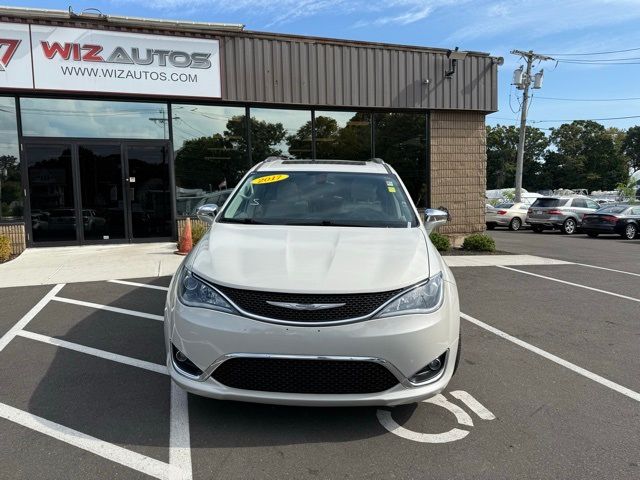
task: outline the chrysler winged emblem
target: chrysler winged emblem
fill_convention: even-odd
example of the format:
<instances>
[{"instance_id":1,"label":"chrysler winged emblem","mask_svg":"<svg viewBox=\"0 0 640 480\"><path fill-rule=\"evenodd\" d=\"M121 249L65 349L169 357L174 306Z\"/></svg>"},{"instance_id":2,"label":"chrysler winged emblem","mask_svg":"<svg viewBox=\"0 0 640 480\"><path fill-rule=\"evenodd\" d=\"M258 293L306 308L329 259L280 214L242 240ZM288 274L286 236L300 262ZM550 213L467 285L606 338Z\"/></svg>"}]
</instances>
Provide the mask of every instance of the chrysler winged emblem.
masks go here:
<instances>
[{"instance_id":1,"label":"chrysler winged emblem","mask_svg":"<svg viewBox=\"0 0 640 480\"><path fill-rule=\"evenodd\" d=\"M345 305L345 303L313 303L309 304L299 303L285 302L265 301L269 304L275 306L294 310L303 311L312 311L323 310L341 307Z\"/></svg>"}]
</instances>

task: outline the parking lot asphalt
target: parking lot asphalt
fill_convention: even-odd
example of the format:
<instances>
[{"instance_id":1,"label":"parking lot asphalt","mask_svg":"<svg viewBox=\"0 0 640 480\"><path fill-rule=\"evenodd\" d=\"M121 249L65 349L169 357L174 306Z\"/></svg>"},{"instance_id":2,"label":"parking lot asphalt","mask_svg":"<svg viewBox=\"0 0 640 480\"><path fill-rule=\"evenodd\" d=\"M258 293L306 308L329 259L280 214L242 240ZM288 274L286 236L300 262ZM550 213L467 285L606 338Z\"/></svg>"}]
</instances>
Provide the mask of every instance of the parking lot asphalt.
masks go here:
<instances>
[{"instance_id":1,"label":"parking lot asphalt","mask_svg":"<svg viewBox=\"0 0 640 480\"><path fill-rule=\"evenodd\" d=\"M640 237L633 240L623 240L619 235L603 235L596 238L591 238L584 234L564 235L556 230L552 231L546 230L541 233L535 233L529 229L524 229L517 232L512 232L505 229L486 232L495 239L497 249L513 253L536 255L550 258L632 272L640 274L640 263L638 257L640 250Z\"/></svg>"},{"instance_id":2,"label":"parking lot asphalt","mask_svg":"<svg viewBox=\"0 0 640 480\"><path fill-rule=\"evenodd\" d=\"M511 267L454 267L461 297L463 352L459 370L443 394L423 403L393 408L302 408L217 401L186 394L172 386L164 368L161 314L169 278L134 279L127 283L97 282L1 290L0 333L0 479L41 478L323 479L530 478L553 479L595 478L636 479L640 473L640 276L579 265L543 265ZM512 252L544 255L522 232L493 232L501 243L513 242ZM611 262L601 257L596 264L635 273L618 261L614 252Z\"/></svg>"}]
</instances>

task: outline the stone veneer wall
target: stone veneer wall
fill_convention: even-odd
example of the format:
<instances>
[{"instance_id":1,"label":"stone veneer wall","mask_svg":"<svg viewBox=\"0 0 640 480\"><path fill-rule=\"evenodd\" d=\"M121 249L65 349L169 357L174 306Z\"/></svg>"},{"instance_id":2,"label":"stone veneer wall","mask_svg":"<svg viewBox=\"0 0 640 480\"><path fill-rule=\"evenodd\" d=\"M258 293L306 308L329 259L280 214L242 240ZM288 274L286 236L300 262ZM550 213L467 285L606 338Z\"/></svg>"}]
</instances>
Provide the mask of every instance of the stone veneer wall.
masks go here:
<instances>
[{"instance_id":1,"label":"stone veneer wall","mask_svg":"<svg viewBox=\"0 0 640 480\"><path fill-rule=\"evenodd\" d=\"M485 113L481 112L455 111L432 111L430 119L431 163L431 208L437 208L441 206L448 208L452 218L451 222L440 228L439 232L451 237L455 245L460 244L466 235L485 231L486 151Z\"/></svg>"}]
</instances>

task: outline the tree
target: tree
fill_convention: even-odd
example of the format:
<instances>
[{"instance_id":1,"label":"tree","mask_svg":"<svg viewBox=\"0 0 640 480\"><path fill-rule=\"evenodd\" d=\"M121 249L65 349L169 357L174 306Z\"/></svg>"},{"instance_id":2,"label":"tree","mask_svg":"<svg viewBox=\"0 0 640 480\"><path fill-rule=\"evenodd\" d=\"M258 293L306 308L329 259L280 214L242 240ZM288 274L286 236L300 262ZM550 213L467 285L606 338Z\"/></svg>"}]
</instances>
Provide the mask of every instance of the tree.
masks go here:
<instances>
[{"instance_id":1,"label":"tree","mask_svg":"<svg viewBox=\"0 0 640 480\"><path fill-rule=\"evenodd\" d=\"M552 129L550 137L554 149L547 152L543 169L544 177L551 188L585 188L590 191L595 190L613 190L618 183L626 181L628 177L628 166L626 158L612 136L603 125L593 121L579 120L568 124L564 124L557 128Z\"/></svg>"},{"instance_id":2,"label":"tree","mask_svg":"<svg viewBox=\"0 0 640 480\"><path fill-rule=\"evenodd\" d=\"M634 173L640 170L640 126L636 126L628 129L625 137L622 143L622 150L628 159L630 168Z\"/></svg>"},{"instance_id":3,"label":"tree","mask_svg":"<svg viewBox=\"0 0 640 480\"><path fill-rule=\"evenodd\" d=\"M515 176L517 149L519 138L519 129L514 126L504 126L498 125L494 127L486 126L487 157L487 189L497 189L514 187ZM523 168L523 187L532 191L547 187L541 175L543 154L549 145L549 141L543 131L534 127L529 127L526 132Z\"/></svg>"},{"instance_id":4,"label":"tree","mask_svg":"<svg viewBox=\"0 0 640 480\"><path fill-rule=\"evenodd\" d=\"M0 155L0 218L8 216L11 217L18 217L22 216L22 195L21 180L20 163L17 157L12 155Z\"/></svg>"}]
</instances>

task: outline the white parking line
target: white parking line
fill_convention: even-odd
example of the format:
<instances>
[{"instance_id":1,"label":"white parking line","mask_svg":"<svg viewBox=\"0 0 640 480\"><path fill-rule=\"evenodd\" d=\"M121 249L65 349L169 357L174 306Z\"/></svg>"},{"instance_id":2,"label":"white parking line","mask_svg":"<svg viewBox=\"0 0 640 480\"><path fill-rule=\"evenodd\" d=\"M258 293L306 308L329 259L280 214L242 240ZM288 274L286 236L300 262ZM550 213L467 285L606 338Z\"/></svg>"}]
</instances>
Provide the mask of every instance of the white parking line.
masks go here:
<instances>
[{"instance_id":1,"label":"white parking line","mask_svg":"<svg viewBox=\"0 0 640 480\"><path fill-rule=\"evenodd\" d=\"M122 280L108 280L107 282L119 284L146 288L160 290L165 291L169 291L168 287L161 286L141 283Z\"/></svg>"},{"instance_id":2,"label":"white parking line","mask_svg":"<svg viewBox=\"0 0 640 480\"><path fill-rule=\"evenodd\" d=\"M0 403L0 417L41 433L94 454L148 475L160 479L172 480L180 478L186 480L191 478L178 468L158 460L101 440L91 436L2 403Z\"/></svg>"},{"instance_id":3,"label":"white parking line","mask_svg":"<svg viewBox=\"0 0 640 480\"><path fill-rule=\"evenodd\" d=\"M640 402L640 393L618 384L554 355L504 332L475 318L461 312L460 317L478 326L518 345L551 361L567 368L585 377L639 402Z\"/></svg>"},{"instance_id":4,"label":"white parking line","mask_svg":"<svg viewBox=\"0 0 640 480\"><path fill-rule=\"evenodd\" d=\"M575 263L575 265L577 265L591 268L604 270L628 275L636 276L640 277L640 274L638 273L631 272L614 269L599 266L581 263Z\"/></svg>"},{"instance_id":5,"label":"white parking line","mask_svg":"<svg viewBox=\"0 0 640 480\"><path fill-rule=\"evenodd\" d=\"M113 353L63 340L29 331L23 330L16 333L17 337L18 336L60 347L112 361L136 367L163 374L168 374L166 366Z\"/></svg>"},{"instance_id":6,"label":"white parking line","mask_svg":"<svg viewBox=\"0 0 640 480\"><path fill-rule=\"evenodd\" d=\"M14 338L17 333L21 330L45 307L66 284L57 284L8 331L0 339L0 351L2 351L7 344Z\"/></svg>"},{"instance_id":7,"label":"white parking line","mask_svg":"<svg viewBox=\"0 0 640 480\"><path fill-rule=\"evenodd\" d=\"M161 321L165 321L163 317L158 315L115 307L78 300L62 297L55 296L50 299L55 301L77 305L120 313L145 318Z\"/></svg>"},{"instance_id":8,"label":"white parking line","mask_svg":"<svg viewBox=\"0 0 640 480\"><path fill-rule=\"evenodd\" d=\"M187 393L179 387L173 382L171 382L171 398L170 421L170 441L169 462L177 471L181 472L183 476L178 478L192 479L192 471L189 422L188 403Z\"/></svg>"},{"instance_id":9,"label":"white parking line","mask_svg":"<svg viewBox=\"0 0 640 480\"><path fill-rule=\"evenodd\" d=\"M640 302L640 298L631 297L613 292L604 290L575 283L542 275L509 267L499 265L496 267L524 274L537 277L556 282L601 293L606 294L620 298L637 302Z\"/></svg>"}]
</instances>

